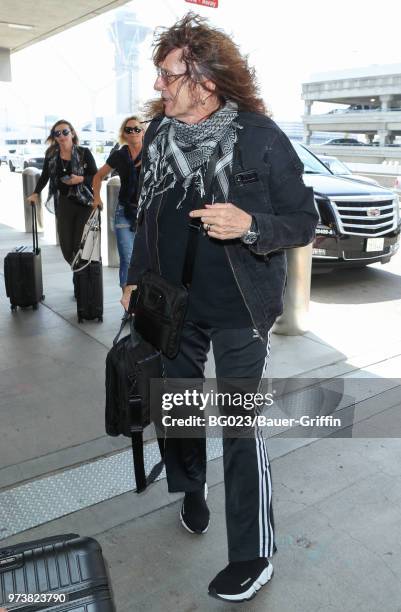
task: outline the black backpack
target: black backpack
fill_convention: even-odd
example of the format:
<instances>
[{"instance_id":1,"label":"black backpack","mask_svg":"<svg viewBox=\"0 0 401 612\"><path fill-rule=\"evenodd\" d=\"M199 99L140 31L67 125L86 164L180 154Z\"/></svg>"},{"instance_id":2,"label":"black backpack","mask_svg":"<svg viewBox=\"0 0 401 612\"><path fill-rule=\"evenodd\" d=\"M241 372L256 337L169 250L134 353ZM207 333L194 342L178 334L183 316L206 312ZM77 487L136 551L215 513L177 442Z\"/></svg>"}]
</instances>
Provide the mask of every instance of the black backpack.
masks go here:
<instances>
[{"instance_id":1,"label":"black backpack","mask_svg":"<svg viewBox=\"0 0 401 612\"><path fill-rule=\"evenodd\" d=\"M134 329L133 317L127 314L123 318L120 329L106 358L106 403L105 422L107 434L111 436L123 435L131 438L137 494L142 491L159 476L163 468L164 440L157 438L162 459L152 469L149 475L145 476L143 444L143 429L151 423L150 406L150 379L161 379L163 374L162 362L160 352L140 337ZM130 323L130 333L121 339L119 339L126 322Z\"/></svg>"}]
</instances>

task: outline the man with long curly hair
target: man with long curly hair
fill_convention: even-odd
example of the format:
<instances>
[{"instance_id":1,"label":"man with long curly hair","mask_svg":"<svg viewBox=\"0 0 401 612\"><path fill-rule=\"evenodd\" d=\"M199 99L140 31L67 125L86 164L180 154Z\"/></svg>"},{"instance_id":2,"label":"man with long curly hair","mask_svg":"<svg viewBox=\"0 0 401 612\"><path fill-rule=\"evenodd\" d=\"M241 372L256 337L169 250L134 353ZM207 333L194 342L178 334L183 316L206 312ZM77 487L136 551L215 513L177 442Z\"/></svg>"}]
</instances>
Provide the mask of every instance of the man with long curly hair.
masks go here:
<instances>
[{"instance_id":1,"label":"man with long curly hair","mask_svg":"<svg viewBox=\"0 0 401 612\"><path fill-rule=\"evenodd\" d=\"M231 38L190 12L173 26L158 33L153 56L158 75L154 86L161 98L149 105L152 118L144 140L137 235L122 304L127 308L131 293L143 272L150 269L172 283L181 284L190 221L200 220L203 231L199 234L185 323L178 355L173 359L163 357L167 378L202 379L208 349L213 345L217 379L262 379L270 349L270 330L276 318L282 311L286 272L285 249L311 243L318 217L311 188L305 186L302 179L303 166L287 137L267 115L264 103L258 95L254 73ZM274 573L269 559L275 553L271 474L264 438L258 428L251 428L244 436L223 435L223 456L229 564L209 583L209 594L222 600L239 601L251 599ZM165 438L165 460L169 492L185 492L180 514L182 525L191 533L204 534L209 526L206 478L206 439L201 436L197 438ZM212 184L209 189L210 160L214 160ZM206 191L210 199L203 207L198 205Z\"/></svg>"}]
</instances>

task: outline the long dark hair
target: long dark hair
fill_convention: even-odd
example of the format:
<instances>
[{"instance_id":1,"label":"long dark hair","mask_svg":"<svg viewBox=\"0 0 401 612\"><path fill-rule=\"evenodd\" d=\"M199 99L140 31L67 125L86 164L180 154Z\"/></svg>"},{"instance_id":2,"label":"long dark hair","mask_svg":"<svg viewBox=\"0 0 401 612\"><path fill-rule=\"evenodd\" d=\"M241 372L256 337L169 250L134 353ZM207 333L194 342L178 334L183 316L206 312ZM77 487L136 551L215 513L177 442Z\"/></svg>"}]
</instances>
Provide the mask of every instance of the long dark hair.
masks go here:
<instances>
[{"instance_id":1,"label":"long dark hair","mask_svg":"<svg viewBox=\"0 0 401 612\"><path fill-rule=\"evenodd\" d=\"M248 65L247 57L241 55L238 47L227 34L216 28L209 25L207 20L191 11L180 20L169 28L160 28L155 39L153 55L153 62L157 67L173 49L182 49L182 61L186 63L188 75L186 80L194 90L198 83L207 90L203 82L206 78L215 84L215 89L211 92L219 98L221 105L228 99L237 102L239 110L255 112L266 114L267 110L264 102L259 95L256 79L255 70ZM157 114L163 114L163 102L159 99L148 102L145 107L147 116L151 117Z\"/></svg>"},{"instance_id":2,"label":"long dark hair","mask_svg":"<svg viewBox=\"0 0 401 612\"><path fill-rule=\"evenodd\" d=\"M75 131L75 130L70 122L62 119L56 122L52 127L50 131L49 135L45 141L49 146L46 151L46 155L53 153L57 146L57 143L55 139L54 132L57 126L63 124L67 124L72 134L72 141L74 145L79 145L79 139Z\"/></svg>"}]
</instances>

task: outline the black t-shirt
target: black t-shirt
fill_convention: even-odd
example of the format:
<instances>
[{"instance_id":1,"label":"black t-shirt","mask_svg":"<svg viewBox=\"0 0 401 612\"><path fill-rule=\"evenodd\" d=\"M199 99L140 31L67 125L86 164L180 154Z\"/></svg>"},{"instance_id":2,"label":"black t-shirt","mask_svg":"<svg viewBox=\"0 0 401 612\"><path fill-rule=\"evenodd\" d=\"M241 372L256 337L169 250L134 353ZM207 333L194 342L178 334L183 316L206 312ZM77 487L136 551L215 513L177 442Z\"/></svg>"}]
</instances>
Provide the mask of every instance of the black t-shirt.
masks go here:
<instances>
[{"instance_id":1,"label":"black t-shirt","mask_svg":"<svg viewBox=\"0 0 401 612\"><path fill-rule=\"evenodd\" d=\"M131 204L136 206L137 200L138 178L139 180L141 153L134 159L132 159L128 146L124 145L119 149L113 152L106 161L106 164L116 170L120 178L121 184L119 195L119 201L126 204Z\"/></svg>"},{"instance_id":2,"label":"black t-shirt","mask_svg":"<svg viewBox=\"0 0 401 612\"><path fill-rule=\"evenodd\" d=\"M189 293L189 305L186 318L206 327L229 328L244 328L253 326L249 312L237 284L224 248L224 242L210 238L201 231L199 237L194 267L192 282ZM188 196L177 210L178 195L182 194L182 185L177 185L165 193L158 217L158 249L161 272L163 277L175 284L181 284L188 235L189 213L194 207Z\"/></svg>"},{"instance_id":3,"label":"black t-shirt","mask_svg":"<svg viewBox=\"0 0 401 612\"><path fill-rule=\"evenodd\" d=\"M66 176L68 176L72 174L71 160L64 160L60 157L57 162L57 187L62 195L67 195L70 187L64 183L61 179Z\"/></svg>"}]
</instances>

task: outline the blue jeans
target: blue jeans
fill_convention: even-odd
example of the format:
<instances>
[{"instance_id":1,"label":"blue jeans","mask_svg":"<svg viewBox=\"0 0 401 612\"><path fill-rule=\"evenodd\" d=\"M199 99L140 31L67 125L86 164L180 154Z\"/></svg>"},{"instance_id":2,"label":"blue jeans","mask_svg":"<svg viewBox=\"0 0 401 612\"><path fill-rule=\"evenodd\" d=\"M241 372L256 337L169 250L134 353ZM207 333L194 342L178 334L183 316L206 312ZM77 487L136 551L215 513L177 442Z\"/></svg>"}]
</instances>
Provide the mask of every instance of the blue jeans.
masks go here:
<instances>
[{"instance_id":1,"label":"blue jeans","mask_svg":"<svg viewBox=\"0 0 401 612\"><path fill-rule=\"evenodd\" d=\"M118 202L115 213L114 222L114 227L120 260L119 274L120 286L123 287L127 284L127 275L134 243L135 233L130 230L131 222L124 216L124 205Z\"/></svg>"}]
</instances>

